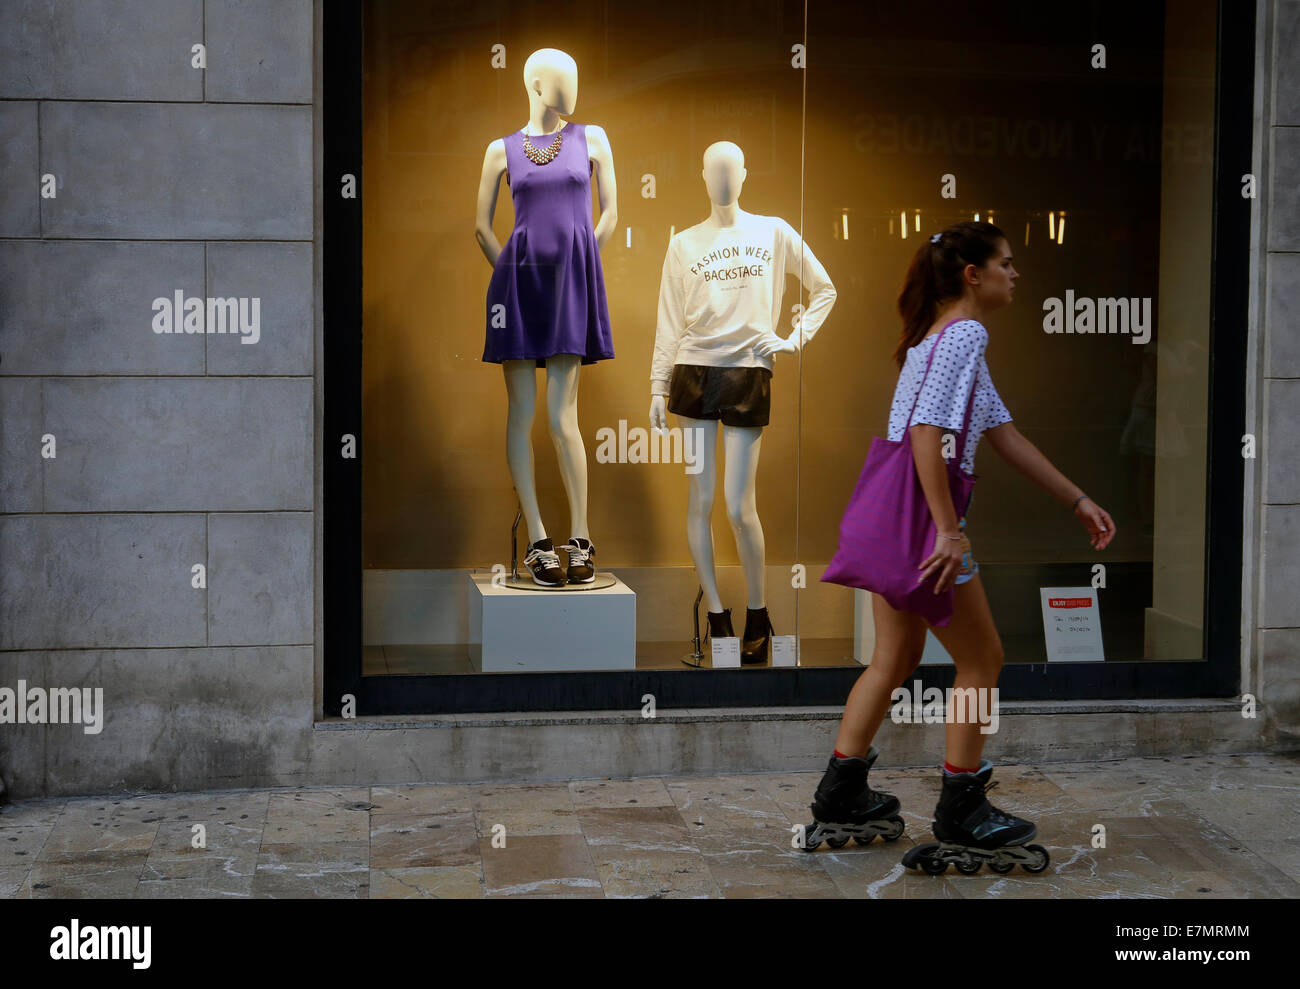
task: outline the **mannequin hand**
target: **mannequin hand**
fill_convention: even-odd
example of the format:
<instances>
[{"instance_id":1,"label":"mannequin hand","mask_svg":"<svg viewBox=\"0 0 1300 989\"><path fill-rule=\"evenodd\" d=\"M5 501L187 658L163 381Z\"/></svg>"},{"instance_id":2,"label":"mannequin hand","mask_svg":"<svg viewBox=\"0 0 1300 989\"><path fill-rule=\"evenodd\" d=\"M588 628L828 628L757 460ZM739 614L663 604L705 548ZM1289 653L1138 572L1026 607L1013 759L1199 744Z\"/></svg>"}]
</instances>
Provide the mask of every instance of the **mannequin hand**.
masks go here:
<instances>
[{"instance_id":1,"label":"mannequin hand","mask_svg":"<svg viewBox=\"0 0 1300 989\"><path fill-rule=\"evenodd\" d=\"M796 353L798 348L793 335L788 338L782 338L774 334L767 334L754 346L755 352L764 357L768 357L775 353Z\"/></svg>"},{"instance_id":2,"label":"mannequin hand","mask_svg":"<svg viewBox=\"0 0 1300 989\"><path fill-rule=\"evenodd\" d=\"M665 397L661 395L653 395L649 413L651 430L662 432L666 427L666 404Z\"/></svg>"},{"instance_id":3,"label":"mannequin hand","mask_svg":"<svg viewBox=\"0 0 1300 989\"><path fill-rule=\"evenodd\" d=\"M956 540L937 534L934 550L919 568L923 572L918 580L918 584L927 580L937 573L934 590L935 595L952 586L954 580L963 563L963 556L971 552L970 540L962 532L962 539Z\"/></svg>"},{"instance_id":4,"label":"mannequin hand","mask_svg":"<svg viewBox=\"0 0 1300 989\"><path fill-rule=\"evenodd\" d=\"M1075 507L1074 512L1089 532L1091 545L1096 549L1104 549L1110 542L1118 529L1108 513L1088 498L1083 498Z\"/></svg>"}]
</instances>

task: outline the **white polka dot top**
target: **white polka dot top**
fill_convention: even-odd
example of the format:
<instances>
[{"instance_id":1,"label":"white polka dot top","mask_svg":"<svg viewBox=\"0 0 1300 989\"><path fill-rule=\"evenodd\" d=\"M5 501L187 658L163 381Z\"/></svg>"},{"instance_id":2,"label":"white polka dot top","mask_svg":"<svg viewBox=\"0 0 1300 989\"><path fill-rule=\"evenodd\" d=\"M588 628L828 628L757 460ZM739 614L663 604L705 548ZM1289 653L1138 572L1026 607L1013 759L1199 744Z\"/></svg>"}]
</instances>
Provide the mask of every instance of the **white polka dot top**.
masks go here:
<instances>
[{"instance_id":1,"label":"white polka dot top","mask_svg":"<svg viewBox=\"0 0 1300 989\"><path fill-rule=\"evenodd\" d=\"M891 409L888 438L892 441L902 440L909 409L916 398L915 411L906 425L931 424L958 433L961 429L972 381L977 380L965 453L961 466L969 473L974 474L974 461L980 437L985 430L1013 420L994 386L983 355L988 341L987 331L979 321L967 319L951 324L942 334L942 342L925 377L926 362L941 334L935 333L909 349L896 388ZM924 375L924 391L917 396Z\"/></svg>"}]
</instances>

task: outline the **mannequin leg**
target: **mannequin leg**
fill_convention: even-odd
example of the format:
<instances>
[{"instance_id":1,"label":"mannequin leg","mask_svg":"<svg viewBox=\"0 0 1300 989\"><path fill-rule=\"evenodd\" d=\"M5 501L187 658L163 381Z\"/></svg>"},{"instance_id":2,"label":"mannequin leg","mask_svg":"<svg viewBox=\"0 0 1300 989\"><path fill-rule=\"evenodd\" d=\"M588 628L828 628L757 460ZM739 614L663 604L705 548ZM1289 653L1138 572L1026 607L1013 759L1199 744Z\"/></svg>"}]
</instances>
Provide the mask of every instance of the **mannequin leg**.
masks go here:
<instances>
[{"instance_id":1,"label":"mannequin leg","mask_svg":"<svg viewBox=\"0 0 1300 989\"><path fill-rule=\"evenodd\" d=\"M587 459L577 417L577 406L580 360L576 355L557 355L547 359L547 405L551 437L556 450L559 468L568 499L571 524L569 536L589 539L587 512Z\"/></svg>"},{"instance_id":2,"label":"mannequin leg","mask_svg":"<svg viewBox=\"0 0 1300 989\"><path fill-rule=\"evenodd\" d=\"M531 432L536 401L536 365L534 360L511 360L502 362L508 397L508 409L506 438L507 458L512 479L522 509L530 544L546 538L537 502Z\"/></svg>"},{"instance_id":3,"label":"mannequin leg","mask_svg":"<svg viewBox=\"0 0 1300 989\"><path fill-rule=\"evenodd\" d=\"M745 574L748 590L748 608L753 609L765 608L765 544L764 535L756 507L756 476L760 450L762 427L743 427L723 426L723 437L725 456L724 492L729 520L735 535L739 558Z\"/></svg>"},{"instance_id":4,"label":"mannequin leg","mask_svg":"<svg viewBox=\"0 0 1300 989\"><path fill-rule=\"evenodd\" d=\"M716 453L718 420L697 420L678 415L681 430L697 429L695 436L699 438L696 452L699 459L699 472L688 474L689 486L687 521L688 543L708 611L717 614L724 611L717 585L714 561L714 549L711 522L716 480Z\"/></svg>"}]
</instances>

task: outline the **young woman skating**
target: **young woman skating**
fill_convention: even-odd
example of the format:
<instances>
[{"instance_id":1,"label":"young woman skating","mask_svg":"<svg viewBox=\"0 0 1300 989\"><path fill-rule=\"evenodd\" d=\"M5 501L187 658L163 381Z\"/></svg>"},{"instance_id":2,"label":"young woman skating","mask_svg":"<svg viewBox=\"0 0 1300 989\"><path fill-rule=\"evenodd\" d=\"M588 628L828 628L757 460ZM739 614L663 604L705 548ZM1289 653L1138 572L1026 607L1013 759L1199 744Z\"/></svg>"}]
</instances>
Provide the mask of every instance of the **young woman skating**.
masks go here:
<instances>
[{"instance_id":1,"label":"young woman skating","mask_svg":"<svg viewBox=\"0 0 1300 989\"><path fill-rule=\"evenodd\" d=\"M903 833L897 797L870 788L867 776L879 753L871 743L890 706L892 694L918 668L929 626L952 658L956 668L954 691L988 691L996 686L1004 656L966 532L966 518L958 518L949 489L942 445L944 432L961 430L969 412L961 466L972 475L977 442L983 435L1002 458L1070 509L1087 531L1094 550L1105 549L1116 533L1114 521L1016 429L992 382L984 359L989 315L1012 302L1017 274L1005 235L990 223L964 222L923 241L910 264L898 303L904 326L894 357L901 370L891 409L889 440L899 441L909 432L916 472L937 531L933 552L918 565L921 581L932 581L935 593L954 587L953 613L947 627L934 626L918 614L895 609L878 594L871 593L876 638L871 662L849 694L832 757L812 803L814 822L805 832L805 848L814 849L823 841L840 848L852 837L866 844L878 833L890 841ZM983 863L1002 873L1017 863L1034 873L1048 865L1047 850L1025 844L1037 834L1035 824L999 810L987 800L993 763L981 759L985 738L976 718L946 723L946 759L933 829L938 842L913 847L904 857L904 864L938 875L951 861L961 872L975 873Z\"/></svg>"}]
</instances>

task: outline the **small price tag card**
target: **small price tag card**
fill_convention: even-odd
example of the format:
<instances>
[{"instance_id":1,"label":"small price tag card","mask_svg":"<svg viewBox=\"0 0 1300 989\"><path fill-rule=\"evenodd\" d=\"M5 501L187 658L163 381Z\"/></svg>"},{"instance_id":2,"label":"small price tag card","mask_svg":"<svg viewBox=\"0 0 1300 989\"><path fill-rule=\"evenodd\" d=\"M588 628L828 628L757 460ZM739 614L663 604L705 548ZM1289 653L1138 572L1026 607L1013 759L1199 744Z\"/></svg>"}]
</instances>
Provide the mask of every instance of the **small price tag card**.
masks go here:
<instances>
[{"instance_id":1,"label":"small price tag card","mask_svg":"<svg viewBox=\"0 0 1300 989\"><path fill-rule=\"evenodd\" d=\"M712 668L740 667L740 637L731 636L731 637L711 637L712 655Z\"/></svg>"},{"instance_id":2,"label":"small price tag card","mask_svg":"<svg viewBox=\"0 0 1300 989\"><path fill-rule=\"evenodd\" d=\"M1097 589L1089 587L1058 588L1040 588L1047 661L1081 662L1088 661L1104 661Z\"/></svg>"},{"instance_id":3,"label":"small price tag card","mask_svg":"<svg viewBox=\"0 0 1300 989\"><path fill-rule=\"evenodd\" d=\"M771 638L771 667L792 667L797 666L797 656L796 637L792 635L778 635Z\"/></svg>"}]
</instances>

